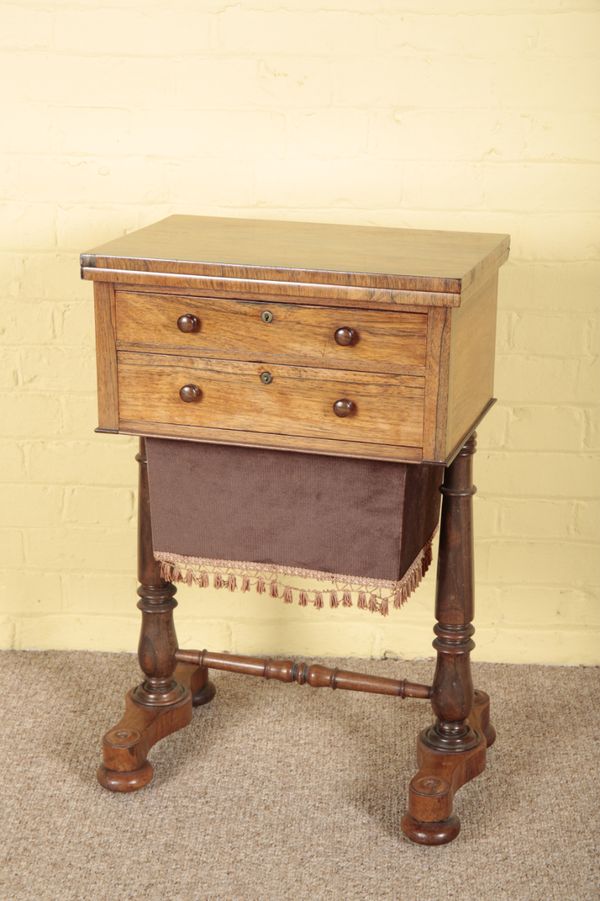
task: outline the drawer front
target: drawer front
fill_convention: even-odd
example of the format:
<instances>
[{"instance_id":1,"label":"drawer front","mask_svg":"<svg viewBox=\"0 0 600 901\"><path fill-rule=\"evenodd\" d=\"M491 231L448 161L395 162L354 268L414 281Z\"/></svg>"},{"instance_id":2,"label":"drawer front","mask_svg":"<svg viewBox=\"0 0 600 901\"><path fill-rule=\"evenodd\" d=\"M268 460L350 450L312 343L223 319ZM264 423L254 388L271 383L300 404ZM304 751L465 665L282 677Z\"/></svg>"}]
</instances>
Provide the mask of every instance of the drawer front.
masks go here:
<instances>
[{"instance_id":1,"label":"drawer front","mask_svg":"<svg viewBox=\"0 0 600 901\"><path fill-rule=\"evenodd\" d=\"M118 354L119 420L238 430L249 433L247 441L251 443L251 432L314 437L399 446L420 447L423 439L424 378L418 376L386 375L244 362L201 359L123 351ZM337 415L333 407L339 400L338 411L344 415Z\"/></svg>"},{"instance_id":2,"label":"drawer front","mask_svg":"<svg viewBox=\"0 0 600 901\"><path fill-rule=\"evenodd\" d=\"M117 291L115 306L118 349L141 349L207 357L276 362L363 371L420 374L425 369L427 316L420 313L366 311L354 309L339 309L280 303L267 303Z\"/></svg>"}]
</instances>

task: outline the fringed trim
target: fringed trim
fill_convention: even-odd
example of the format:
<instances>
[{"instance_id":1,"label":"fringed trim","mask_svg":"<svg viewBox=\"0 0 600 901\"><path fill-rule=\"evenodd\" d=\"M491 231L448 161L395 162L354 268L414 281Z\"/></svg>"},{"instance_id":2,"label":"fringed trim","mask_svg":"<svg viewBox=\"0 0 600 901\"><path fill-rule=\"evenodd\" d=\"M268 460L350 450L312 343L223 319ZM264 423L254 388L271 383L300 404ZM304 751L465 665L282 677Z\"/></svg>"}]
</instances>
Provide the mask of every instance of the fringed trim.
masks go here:
<instances>
[{"instance_id":1,"label":"fringed trim","mask_svg":"<svg viewBox=\"0 0 600 901\"><path fill-rule=\"evenodd\" d=\"M331 608L356 606L361 609L387 616L391 607L400 608L418 585L430 566L432 558L432 536L399 581L383 580L370 580L365 586L355 577L299 568L259 564L241 561L213 560L182 556L155 550L154 557L160 564L160 574L165 581L195 584L199 586L245 592L253 590L260 594L267 594L288 604L296 603L304 607L311 605L321 610L327 601ZM282 577L295 576L327 583L323 589L308 590L289 585Z\"/></svg>"}]
</instances>

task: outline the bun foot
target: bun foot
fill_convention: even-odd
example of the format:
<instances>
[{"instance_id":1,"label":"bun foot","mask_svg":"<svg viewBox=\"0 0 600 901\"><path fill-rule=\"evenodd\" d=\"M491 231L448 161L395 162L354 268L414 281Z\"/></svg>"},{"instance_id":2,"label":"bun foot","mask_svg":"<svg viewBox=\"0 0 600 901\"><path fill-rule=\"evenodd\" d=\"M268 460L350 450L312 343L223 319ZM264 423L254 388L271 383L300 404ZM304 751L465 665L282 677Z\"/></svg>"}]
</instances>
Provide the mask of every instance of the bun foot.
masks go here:
<instances>
[{"instance_id":1,"label":"bun foot","mask_svg":"<svg viewBox=\"0 0 600 901\"><path fill-rule=\"evenodd\" d=\"M487 745L495 734L489 722L489 698L484 692L476 691L473 708L468 720L470 726L479 739L477 745L461 752L445 752L431 748L427 741L427 729L418 737L417 754L419 769L409 786L408 810L402 821L402 830L406 837L417 843L427 845L438 845L450 842L460 833L460 821L453 813L453 802L456 792L464 785L483 772L485 765Z\"/></svg>"},{"instance_id":2,"label":"bun foot","mask_svg":"<svg viewBox=\"0 0 600 901\"><path fill-rule=\"evenodd\" d=\"M131 792L139 790L149 784L153 777L154 772L151 764L147 760L139 769L127 772L121 772L107 769L104 765L100 766L97 772L97 777L101 786L110 791L117 792Z\"/></svg>"},{"instance_id":3,"label":"bun foot","mask_svg":"<svg viewBox=\"0 0 600 901\"><path fill-rule=\"evenodd\" d=\"M486 693L480 690L474 690L474 706L473 715L478 719L480 731L484 734L488 748L493 745L496 739L496 731L490 720L490 698Z\"/></svg>"},{"instance_id":4,"label":"bun foot","mask_svg":"<svg viewBox=\"0 0 600 901\"><path fill-rule=\"evenodd\" d=\"M445 820L437 822L424 822L416 820L413 816L407 813L402 819L401 826L404 835L415 843L434 846L448 843L457 837L460 831L460 822L457 816L453 815Z\"/></svg>"},{"instance_id":5,"label":"bun foot","mask_svg":"<svg viewBox=\"0 0 600 901\"><path fill-rule=\"evenodd\" d=\"M216 691L216 687L212 681L207 681L203 687L195 691L192 695L192 703L194 707L201 706L207 704L215 697Z\"/></svg>"},{"instance_id":6,"label":"bun foot","mask_svg":"<svg viewBox=\"0 0 600 901\"><path fill-rule=\"evenodd\" d=\"M124 715L117 725L106 733L103 739L103 764L98 771L98 780L103 787L110 791L123 792L136 791L151 782L154 770L147 759L148 752L156 742L190 723L192 716L191 691L186 687L181 686L183 693L178 701L169 705L151 707L142 705L136 699L136 692L130 691L126 698L126 707Z\"/></svg>"},{"instance_id":7,"label":"bun foot","mask_svg":"<svg viewBox=\"0 0 600 901\"><path fill-rule=\"evenodd\" d=\"M189 688L192 696L192 703L194 707L202 706L210 702L214 697L216 693L216 687L209 679L209 671L207 667L186 663L178 663L175 673L175 677L177 681Z\"/></svg>"},{"instance_id":8,"label":"bun foot","mask_svg":"<svg viewBox=\"0 0 600 901\"><path fill-rule=\"evenodd\" d=\"M496 731L493 725L490 722L484 731L484 734L486 739L487 747L489 748L493 745L496 740Z\"/></svg>"}]
</instances>

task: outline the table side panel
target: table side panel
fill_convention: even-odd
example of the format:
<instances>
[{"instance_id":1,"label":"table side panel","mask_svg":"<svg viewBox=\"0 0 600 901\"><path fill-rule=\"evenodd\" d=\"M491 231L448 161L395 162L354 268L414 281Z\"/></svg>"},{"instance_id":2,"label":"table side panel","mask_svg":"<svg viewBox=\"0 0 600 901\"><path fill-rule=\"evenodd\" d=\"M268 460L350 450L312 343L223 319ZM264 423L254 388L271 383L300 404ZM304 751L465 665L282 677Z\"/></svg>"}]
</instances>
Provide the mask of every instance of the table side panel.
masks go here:
<instances>
[{"instance_id":1,"label":"table side panel","mask_svg":"<svg viewBox=\"0 0 600 901\"><path fill-rule=\"evenodd\" d=\"M113 286L108 283L95 283L94 288L94 305L96 348L98 421L102 430L117 431L119 426L118 389L114 293Z\"/></svg>"},{"instance_id":2,"label":"table side panel","mask_svg":"<svg viewBox=\"0 0 600 901\"><path fill-rule=\"evenodd\" d=\"M467 433L493 399L496 327L497 292L498 279L497 274L490 279L461 306L450 313L451 317L448 366L447 424L445 431L444 457L448 457L462 437Z\"/></svg>"},{"instance_id":3,"label":"table side panel","mask_svg":"<svg viewBox=\"0 0 600 901\"><path fill-rule=\"evenodd\" d=\"M424 428L423 455L425 460L440 462L445 461L445 439L447 419L448 381L450 342L450 330L451 316L450 311L442 309L430 309L428 317L426 387L424 409Z\"/></svg>"}]
</instances>

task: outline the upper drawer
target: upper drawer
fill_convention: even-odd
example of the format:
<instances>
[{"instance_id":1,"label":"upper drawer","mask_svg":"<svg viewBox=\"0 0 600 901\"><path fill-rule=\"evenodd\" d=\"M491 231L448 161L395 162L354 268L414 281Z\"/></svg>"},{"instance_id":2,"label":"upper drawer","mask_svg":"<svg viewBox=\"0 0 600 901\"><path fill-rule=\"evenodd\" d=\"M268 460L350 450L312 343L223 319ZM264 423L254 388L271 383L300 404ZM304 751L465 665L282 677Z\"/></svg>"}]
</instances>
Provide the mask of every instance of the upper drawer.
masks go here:
<instances>
[{"instance_id":1,"label":"upper drawer","mask_svg":"<svg viewBox=\"0 0 600 901\"><path fill-rule=\"evenodd\" d=\"M196 356L257 361L268 361L351 370L415 374L423 374L425 365L427 314L389 311L383 312L308 306L280 303L269 303L117 291L115 304L117 345L120 349L143 348L150 351L168 351Z\"/></svg>"}]
</instances>

